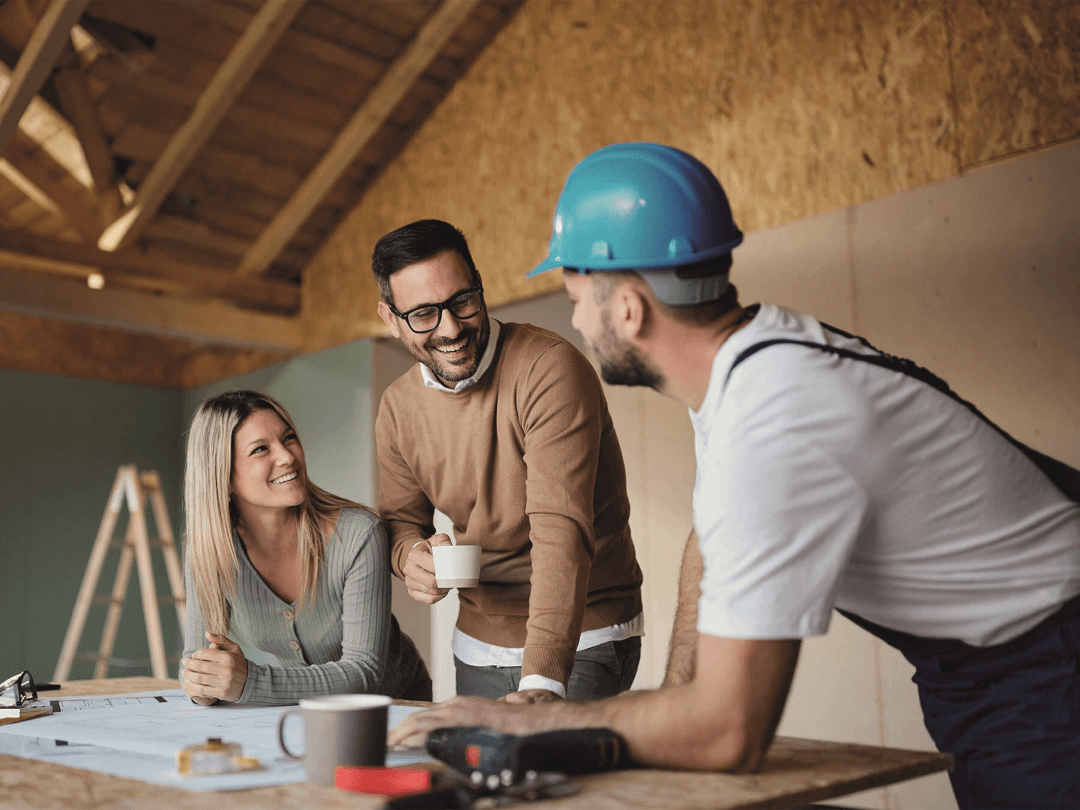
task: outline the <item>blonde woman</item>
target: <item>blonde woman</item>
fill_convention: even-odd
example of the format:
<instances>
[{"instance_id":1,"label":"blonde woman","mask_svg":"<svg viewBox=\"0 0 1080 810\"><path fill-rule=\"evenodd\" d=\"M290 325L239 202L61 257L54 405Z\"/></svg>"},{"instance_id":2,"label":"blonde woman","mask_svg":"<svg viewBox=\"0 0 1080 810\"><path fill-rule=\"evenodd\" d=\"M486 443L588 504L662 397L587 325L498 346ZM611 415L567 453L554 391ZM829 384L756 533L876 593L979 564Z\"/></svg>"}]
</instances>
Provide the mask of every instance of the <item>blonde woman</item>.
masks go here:
<instances>
[{"instance_id":1,"label":"blonde woman","mask_svg":"<svg viewBox=\"0 0 1080 810\"><path fill-rule=\"evenodd\" d=\"M254 391L235 391L209 398L197 410L189 431L185 477L187 613L181 680L188 697L205 706L220 701L283 705L311 695L368 692L412 699L431 699L431 681L412 641L401 631L390 609L390 575L387 534L379 518L366 508L322 490L308 479L303 448L288 412L271 397ZM235 639L265 654L273 663L257 664L247 658Z\"/></svg>"}]
</instances>

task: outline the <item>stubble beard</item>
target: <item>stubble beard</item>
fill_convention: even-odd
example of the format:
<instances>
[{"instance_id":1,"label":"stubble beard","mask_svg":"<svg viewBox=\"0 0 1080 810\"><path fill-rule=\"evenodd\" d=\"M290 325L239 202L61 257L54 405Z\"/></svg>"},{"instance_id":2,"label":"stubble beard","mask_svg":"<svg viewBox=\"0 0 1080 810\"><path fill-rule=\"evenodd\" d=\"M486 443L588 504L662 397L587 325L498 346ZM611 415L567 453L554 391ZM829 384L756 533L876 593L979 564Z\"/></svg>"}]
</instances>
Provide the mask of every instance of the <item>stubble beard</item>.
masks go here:
<instances>
[{"instance_id":1,"label":"stubble beard","mask_svg":"<svg viewBox=\"0 0 1080 810\"><path fill-rule=\"evenodd\" d=\"M490 336L490 323L486 317L481 327L469 327L462 330L455 339L435 338L426 346L419 347L410 342L405 342L406 349L419 362L424 365L437 377L445 383L457 383L474 375L486 350ZM443 362L435 347L456 344L464 338L473 342L474 352L471 361L463 365L454 365Z\"/></svg>"},{"instance_id":2,"label":"stubble beard","mask_svg":"<svg viewBox=\"0 0 1080 810\"><path fill-rule=\"evenodd\" d=\"M592 349L600 364L601 379L610 385L650 387L659 392L663 392L664 376L650 366L637 348L620 340L611 326L609 312L601 312L602 330L597 343L592 344Z\"/></svg>"}]
</instances>

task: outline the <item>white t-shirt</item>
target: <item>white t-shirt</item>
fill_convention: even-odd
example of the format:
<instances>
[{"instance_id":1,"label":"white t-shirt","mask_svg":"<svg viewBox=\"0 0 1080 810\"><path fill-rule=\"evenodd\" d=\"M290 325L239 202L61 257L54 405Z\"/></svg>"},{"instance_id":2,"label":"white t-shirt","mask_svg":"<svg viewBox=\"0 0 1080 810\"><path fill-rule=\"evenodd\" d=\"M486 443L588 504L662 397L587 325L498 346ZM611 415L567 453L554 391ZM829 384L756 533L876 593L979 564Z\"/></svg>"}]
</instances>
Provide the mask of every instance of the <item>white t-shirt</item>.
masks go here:
<instances>
[{"instance_id":1,"label":"white t-shirt","mask_svg":"<svg viewBox=\"0 0 1080 810\"><path fill-rule=\"evenodd\" d=\"M961 404L924 383L897 372L804 346L778 345L761 350L731 371L732 362L750 345L774 338L812 341L872 354L859 342L825 330L812 316L764 303L753 320L724 343L714 361L708 390L700 411L690 413L696 440L697 471L693 507L704 564L697 629L708 635L739 638L799 638L826 633L834 606L884 626L926 638L957 638L977 647L1003 642L1032 627L1080 590L1080 506L1064 497L1019 450Z\"/></svg>"}]
</instances>

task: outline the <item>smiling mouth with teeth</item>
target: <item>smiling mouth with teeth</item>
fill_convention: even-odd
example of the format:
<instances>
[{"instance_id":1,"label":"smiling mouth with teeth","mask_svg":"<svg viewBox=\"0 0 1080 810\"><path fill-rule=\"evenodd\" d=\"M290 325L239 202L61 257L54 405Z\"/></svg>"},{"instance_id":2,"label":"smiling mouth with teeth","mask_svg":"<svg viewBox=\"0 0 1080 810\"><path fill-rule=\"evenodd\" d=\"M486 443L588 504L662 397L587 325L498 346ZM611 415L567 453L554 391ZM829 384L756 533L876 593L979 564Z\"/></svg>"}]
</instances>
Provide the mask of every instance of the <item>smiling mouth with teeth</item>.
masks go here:
<instances>
[{"instance_id":1,"label":"smiling mouth with teeth","mask_svg":"<svg viewBox=\"0 0 1080 810\"><path fill-rule=\"evenodd\" d=\"M452 354L457 353L465 349L469 343L469 339L467 338L458 344L451 344L433 347L435 351L445 354Z\"/></svg>"},{"instance_id":2,"label":"smiling mouth with teeth","mask_svg":"<svg viewBox=\"0 0 1080 810\"><path fill-rule=\"evenodd\" d=\"M297 470L292 472L271 481L272 484L279 484L288 482L296 479L298 475Z\"/></svg>"}]
</instances>

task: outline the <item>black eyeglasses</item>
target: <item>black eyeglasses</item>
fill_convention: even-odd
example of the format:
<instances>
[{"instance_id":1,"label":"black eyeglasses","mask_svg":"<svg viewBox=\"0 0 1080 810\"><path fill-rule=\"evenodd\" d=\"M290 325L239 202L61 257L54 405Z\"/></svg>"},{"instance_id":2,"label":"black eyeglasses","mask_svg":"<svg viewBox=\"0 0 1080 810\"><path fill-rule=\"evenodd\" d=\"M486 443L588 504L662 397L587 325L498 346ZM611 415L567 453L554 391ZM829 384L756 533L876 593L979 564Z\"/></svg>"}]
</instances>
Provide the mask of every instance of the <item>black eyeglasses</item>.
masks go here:
<instances>
[{"instance_id":1,"label":"black eyeglasses","mask_svg":"<svg viewBox=\"0 0 1080 810\"><path fill-rule=\"evenodd\" d=\"M31 673L25 670L1 683L0 684L0 696L11 690L14 696L14 707L20 707L30 701L36 700L38 696L37 690Z\"/></svg>"},{"instance_id":2,"label":"black eyeglasses","mask_svg":"<svg viewBox=\"0 0 1080 810\"><path fill-rule=\"evenodd\" d=\"M446 301L436 304L426 304L403 313L397 310L392 304L388 305L393 314L405 321L414 333L422 334L435 330L440 324L443 310L449 310L456 319L466 319L475 316L483 306L483 287L476 287L456 294Z\"/></svg>"}]
</instances>

